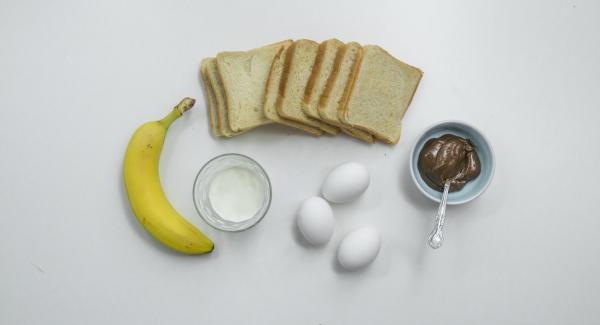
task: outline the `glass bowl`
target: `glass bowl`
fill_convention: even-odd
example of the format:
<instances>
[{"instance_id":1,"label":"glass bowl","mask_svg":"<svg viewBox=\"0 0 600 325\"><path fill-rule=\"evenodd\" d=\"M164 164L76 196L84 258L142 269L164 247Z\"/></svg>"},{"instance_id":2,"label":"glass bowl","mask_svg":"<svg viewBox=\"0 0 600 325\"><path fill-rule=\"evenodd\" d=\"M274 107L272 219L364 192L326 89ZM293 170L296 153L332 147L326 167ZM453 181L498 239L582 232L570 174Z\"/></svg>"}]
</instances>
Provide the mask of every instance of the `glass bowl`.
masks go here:
<instances>
[{"instance_id":1,"label":"glass bowl","mask_svg":"<svg viewBox=\"0 0 600 325\"><path fill-rule=\"evenodd\" d=\"M230 153L218 156L207 162L199 171L194 182L193 191L193 199L196 210L207 223L216 229L233 232L241 231L251 228L264 218L270 206L272 195L271 183L265 170L254 160L241 154ZM253 193L239 192L243 190L244 186L239 186L241 181L251 182L242 185L253 185ZM244 215L239 216L240 210Z\"/></svg>"}]
</instances>

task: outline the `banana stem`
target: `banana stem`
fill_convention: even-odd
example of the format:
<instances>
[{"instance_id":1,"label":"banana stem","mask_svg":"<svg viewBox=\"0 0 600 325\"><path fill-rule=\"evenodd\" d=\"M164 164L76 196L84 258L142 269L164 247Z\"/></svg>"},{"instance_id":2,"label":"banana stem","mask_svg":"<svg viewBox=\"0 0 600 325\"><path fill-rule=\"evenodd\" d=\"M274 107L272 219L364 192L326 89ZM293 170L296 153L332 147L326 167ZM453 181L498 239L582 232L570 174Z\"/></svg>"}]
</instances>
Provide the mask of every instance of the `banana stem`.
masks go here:
<instances>
[{"instance_id":1,"label":"banana stem","mask_svg":"<svg viewBox=\"0 0 600 325\"><path fill-rule=\"evenodd\" d=\"M195 103L195 99L186 97L178 103L168 115L161 120L160 119L160 123L164 124L167 128L177 119L193 107Z\"/></svg>"},{"instance_id":2,"label":"banana stem","mask_svg":"<svg viewBox=\"0 0 600 325\"><path fill-rule=\"evenodd\" d=\"M193 107L195 103L195 99L187 97L183 99L182 99L178 105L176 105L174 109L175 109L182 115L187 111Z\"/></svg>"}]
</instances>

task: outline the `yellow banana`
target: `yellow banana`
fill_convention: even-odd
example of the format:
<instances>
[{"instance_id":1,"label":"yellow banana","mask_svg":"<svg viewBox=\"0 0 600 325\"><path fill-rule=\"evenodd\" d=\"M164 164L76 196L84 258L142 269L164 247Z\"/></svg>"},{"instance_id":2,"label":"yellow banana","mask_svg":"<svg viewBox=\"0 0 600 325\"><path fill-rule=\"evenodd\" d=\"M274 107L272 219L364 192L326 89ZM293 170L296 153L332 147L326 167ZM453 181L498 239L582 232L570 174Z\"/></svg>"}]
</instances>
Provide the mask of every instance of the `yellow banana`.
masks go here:
<instances>
[{"instance_id":1,"label":"yellow banana","mask_svg":"<svg viewBox=\"0 0 600 325\"><path fill-rule=\"evenodd\" d=\"M158 121L148 122L139 127L132 136L126 151L124 163L124 181L131 207L138 220L151 235L170 248L185 254L199 254L210 253L214 247L213 242L194 226L185 219L175 210L166 197L162 189L159 176L159 159L169 126L186 111L193 107L195 100L190 98L184 98L167 116Z\"/></svg>"}]
</instances>

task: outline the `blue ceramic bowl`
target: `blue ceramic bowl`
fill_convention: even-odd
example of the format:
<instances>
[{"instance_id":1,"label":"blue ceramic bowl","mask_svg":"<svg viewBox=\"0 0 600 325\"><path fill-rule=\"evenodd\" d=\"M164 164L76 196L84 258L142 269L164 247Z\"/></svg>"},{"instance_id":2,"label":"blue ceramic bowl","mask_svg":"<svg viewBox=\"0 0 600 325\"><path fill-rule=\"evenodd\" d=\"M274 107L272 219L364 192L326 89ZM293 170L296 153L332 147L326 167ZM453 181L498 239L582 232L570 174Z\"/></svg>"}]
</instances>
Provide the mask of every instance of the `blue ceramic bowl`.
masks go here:
<instances>
[{"instance_id":1,"label":"blue ceramic bowl","mask_svg":"<svg viewBox=\"0 0 600 325\"><path fill-rule=\"evenodd\" d=\"M410 169L411 175L418 189L427 197L436 202L440 202L442 193L429 187L422 178L418 169L418 157L424 145L429 139L439 137L445 134L453 134L465 138L470 139L474 145L481 163L481 173L477 178L469 182L459 191L449 193L448 200L448 205L456 205L468 202L480 196L487 188L492 180L495 168L495 162L494 153L491 145L487 138L478 130L474 127L463 122L453 121L445 121L436 124L427 129L417 140L412 149L410 157Z\"/></svg>"}]
</instances>

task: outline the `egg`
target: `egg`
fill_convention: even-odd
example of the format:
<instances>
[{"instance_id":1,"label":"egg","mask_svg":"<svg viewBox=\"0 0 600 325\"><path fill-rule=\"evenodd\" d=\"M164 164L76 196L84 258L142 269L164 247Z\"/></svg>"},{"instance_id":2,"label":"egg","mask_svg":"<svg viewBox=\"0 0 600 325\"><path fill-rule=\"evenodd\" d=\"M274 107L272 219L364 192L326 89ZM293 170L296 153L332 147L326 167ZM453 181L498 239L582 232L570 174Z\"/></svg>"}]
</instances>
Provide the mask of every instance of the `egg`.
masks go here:
<instances>
[{"instance_id":1,"label":"egg","mask_svg":"<svg viewBox=\"0 0 600 325\"><path fill-rule=\"evenodd\" d=\"M367 168L362 164L354 162L350 162L339 165L329 173L324 182L322 188L322 193L325 199L334 203L344 203L354 200L364 193L370 183L370 177Z\"/></svg>"},{"instance_id":2,"label":"egg","mask_svg":"<svg viewBox=\"0 0 600 325\"><path fill-rule=\"evenodd\" d=\"M334 221L333 212L328 202L319 197L311 197L303 202L297 214L297 225L304 238L311 244L317 246L326 244L330 239L334 230Z\"/></svg>"},{"instance_id":3,"label":"egg","mask_svg":"<svg viewBox=\"0 0 600 325\"><path fill-rule=\"evenodd\" d=\"M372 227L363 227L354 230L347 234L342 240L339 246L337 255L339 263L344 269L353 270L363 267L373 262L379 252L381 244L381 239L379 231Z\"/></svg>"}]
</instances>

